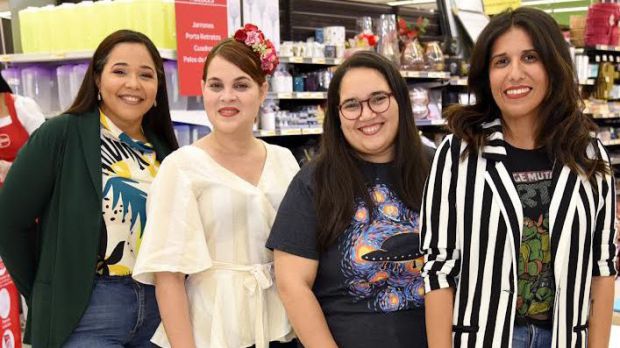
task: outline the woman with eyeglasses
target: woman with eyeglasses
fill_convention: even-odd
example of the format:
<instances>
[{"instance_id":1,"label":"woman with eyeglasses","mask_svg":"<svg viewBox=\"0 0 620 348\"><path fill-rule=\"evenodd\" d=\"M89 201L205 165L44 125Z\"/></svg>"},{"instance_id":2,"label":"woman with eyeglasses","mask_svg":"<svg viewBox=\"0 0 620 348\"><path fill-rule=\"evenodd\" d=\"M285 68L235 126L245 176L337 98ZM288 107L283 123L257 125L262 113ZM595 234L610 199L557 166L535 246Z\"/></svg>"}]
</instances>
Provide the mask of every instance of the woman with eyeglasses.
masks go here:
<instances>
[{"instance_id":1,"label":"woman with eyeglasses","mask_svg":"<svg viewBox=\"0 0 620 348\"><path fill-rule=\"evenodd\" d=\"M275 276L279 293L297 335L304 347L425 347L424 294L420 269L422 262L418 248L418 215L424 183L433 153L422 145L414 122L408 89L397 68L385 58L373 52L360 52L348 59L336 70L328 91L328 103L320 154L316 160L303 167L291 183L280 207L266 246L274 250Z\"/></svg>"}]
</instances>

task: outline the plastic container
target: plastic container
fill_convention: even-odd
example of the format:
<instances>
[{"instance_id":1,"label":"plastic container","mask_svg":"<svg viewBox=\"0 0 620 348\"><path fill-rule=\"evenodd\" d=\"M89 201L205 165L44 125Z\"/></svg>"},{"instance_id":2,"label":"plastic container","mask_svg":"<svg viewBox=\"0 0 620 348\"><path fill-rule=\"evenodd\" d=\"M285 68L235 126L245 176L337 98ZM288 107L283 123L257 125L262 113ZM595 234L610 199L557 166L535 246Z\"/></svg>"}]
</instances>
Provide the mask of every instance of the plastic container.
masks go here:
<instances>
[{"instance_id":1,"label":"plastic container","mask_svg":"<svg viewBox=\"0 0 620 348\"><path fill-rule=\"evenodd\" d=\"M55 76L55 72L49 69L39 66L33 66L22 69L23 95L34 99L39 105L43 113L47 115L57 112L59 108L58 103L58 91Z\"/></svg>"},{"instance_id":2,"label":"plastic container","mask_svg":"<svg viewBox=\"0 0 620 348\"><path fill-rule=\"evenodd\" d=\"M48 5L41 8L37 15L37 27L38 29L36 35L40 37L38 52L46 52L57 51L61 41L58 37L63 35L52 35L52 32L57 32L58 28L55 28L54 23L54 18L56 13L55 6L51 5Z\"/></svg>"},{"instance_id":3,"label":"plastic container","mask_svg":"<svg viewBox=\"0 0 620 348\"><path fill-rule=\"evenodd\" d=\"M37 33L38 29L37 20L40 9L35 7L29 7L25 9L18 12L20 27L20 32L22 51L25 53L30 53L39 51L40 38Z\"/></svg>"},{"instance_id":4,"label":"plastic container","mask_svg":"<svg viewBox=\"0 0 620 348\"><path fill-rule=\"evenodd\" d=\"M134 0L131 7L132 18L134 19L134 30L141 32L148 36L154 43L156 47L163 47L166 41L165 36L165 13L164 6L161 0Z\"/></svg>"},{"instance_id":5,"label":"plastic container","mask_svg":"<svg viewBox=\"0 0 620 348\"><path fill-rule=\"evenodd\" d=\"M78 64L73 66L70 79L70 85L71 95L74 97L71 99L75 99L83 81L85 75L88 68L88 64Z\"/></svg>"},{"instance_id":6,"label":"plastic container","mask_svg":"<svg viewBox=\"0 0 620 348\"><path fill-rule=\"evenodd\" d=\"M164 15L164 27L165 39L162 48L172 49L176 49L177 42L176 37L176 27L175 4L175 0L163 0L162 3Z\"/></svg>"},{"instance_id":7,"label":"plastic container","mask_svg":"<svg viewBox=\"0 0 620 348\"><path fill-rule=\"evenodd\" d=\"M93 1L83 1L75 5L76 15L80 20L80 27L73 29L79 32L78 40L79 38L80 49L95 49L102 39L102 32L99 28L98 25L106 19L100 17L97 13Z\"/></svg>"},{"instance_id":8,"label":"plastic container","mask_svg":"<svg viewBox=\"0 0 620 348\"><path fill-rule=\"evenodd\" d=\"M186 110L188 106L188 100L187 96L181 96L179 93L179 80L177 66L176 62L172 61L165 61L164 66L167 94L168 96L169 108L173 110Z\"/></svg>"},{"instance_id":9,"label":"plastic container","mask_svg":"<svg viewBox=\"0 0 620 348\"><path fill-rule=\"evenodd\" d=\"M94 6L95 11L98 15L98 28L97 32L95 36L103 39L113 32L124 27L125 26L119 26L119 22L121 18L128 16L128 14L121 12L116 11L115 5L116 1L106 0L95 1Z\"/></svg>"},{"instance_id":10,"label":"plastic container","mask_svg":"<svg viewBox=\"0 0 620 348\"><path fill-rule=\"evenodd\" d=\"M23 88L21 80L21 70L15 66L11 68L5 68L0 72L14 94L19 95L23 95Z\"/></svg>"},{"instance_id":11,"label":"plastic container","mask_svg":"<svg viewBox=\"0 0 620 348\"><path fill-rule=\"evenodd\" d=\"M136 28L134 20L135 20L133 10L134 0L117 0L112 2L111 9L107 16L108 16L107 20L111 23L111 25L115 30L124 29L128 29L135 30Z\"/></svg>"},{"instance_id":12,"label":"plastic container","mask_svg":"<svg viewBox=\"0 0 620 348\"><path fill-rule=\"evenodd\" d=\"M191 128L191 133L190 137L191 143L192 143L207 135L211 132L210 128L206 126L192 125Z\"/></svg>"},{"instance_id":13,"label":"plastic container","mask_svg":"<svg viewBox=\"0 0 620 348\"><path fill-rule=\"evenodd\" d=\"M53 12L53 21L54 31L63 34L61 35L52 35L53 37L52 49L56 51L68 51L77 50L80 48L79 35L79 30L75 29L80 27L80 19L77 15L76 9L76 5L72 3L63 3L55 8Z\"/></svg>"},{"instance_id":14,"label":"plastic container","mask_svg":"<svg viewBox=\"0 0 620 348\"><path fill-rule=\"evenodd\" d=\"M72 103L75 97L72 93L71 86L71 76L74 66L72 65L59 65L56 69L58 92L59 106L60 110L67 110Z\"/></svg>"},{"instance_id":15,"label":"plastic container","mask_svg":"<svg viewBox=\"0 0 620 348\"><path fill-rule=\"evenodd\" d=\"M184 124L174 124L174 128L175 134L177 137L177 139L179 146L183 146L190 145L191 143L191 129L190 125Z\"/></svg>"}]
</instances>

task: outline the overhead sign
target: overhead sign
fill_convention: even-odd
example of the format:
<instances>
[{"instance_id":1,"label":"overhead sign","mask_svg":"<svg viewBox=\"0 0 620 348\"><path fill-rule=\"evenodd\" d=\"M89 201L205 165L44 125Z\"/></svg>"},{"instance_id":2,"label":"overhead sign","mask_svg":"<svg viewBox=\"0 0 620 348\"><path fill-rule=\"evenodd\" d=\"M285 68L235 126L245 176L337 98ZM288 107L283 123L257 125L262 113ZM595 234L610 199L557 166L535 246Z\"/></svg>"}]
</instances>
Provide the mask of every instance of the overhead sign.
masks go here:
<instances>
[{"instance_id":1,"label":"overhead sign","mask_svg":"<svg viewBox=\"0 0 620 348\"><path fill-rule=\"evenodd\" d=\"M228 36L227 9L227 0L175 0L175 7L177 42L177 58L179 78L179 91L181 95L190 96L196 96L201 95L200 81L202 77L203 65L207 55L216 44Z\"/></svg>"}]
</instances>

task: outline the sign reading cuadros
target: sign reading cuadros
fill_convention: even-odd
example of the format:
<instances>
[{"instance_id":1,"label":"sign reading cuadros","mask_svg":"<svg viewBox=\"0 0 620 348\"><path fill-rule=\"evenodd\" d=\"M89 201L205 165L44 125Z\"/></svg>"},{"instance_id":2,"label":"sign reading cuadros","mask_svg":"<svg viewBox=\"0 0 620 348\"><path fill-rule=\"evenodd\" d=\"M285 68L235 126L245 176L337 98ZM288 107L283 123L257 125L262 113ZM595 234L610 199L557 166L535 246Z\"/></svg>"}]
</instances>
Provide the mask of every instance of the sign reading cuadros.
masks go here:
<instances>
[{"instance_id":1,"label":"sign reading cuadros","mask_svg":"<svg viewBox=\"0 0 620 348\"><path fill-rule=\"evenodd\" d=\"M492 15L497 14L509 8L515 9L521 6L521 0L483 0L484 12L487 15Z\"/></svg>"},{"instance_id":2,"label":"sign reading cuadros","mask_svg":"<svg viewBox=\"0 0 620 348\"><path fill-rule=\"evenodd\" d=\"M179 91L181 95L190 96L197 96L201 95L200 81L202 77L203 64L209 51L220 41L227 37L227 0L176 0L175 5L177 40L177 59L179 79Z\"/></svg>"}]
</instances>

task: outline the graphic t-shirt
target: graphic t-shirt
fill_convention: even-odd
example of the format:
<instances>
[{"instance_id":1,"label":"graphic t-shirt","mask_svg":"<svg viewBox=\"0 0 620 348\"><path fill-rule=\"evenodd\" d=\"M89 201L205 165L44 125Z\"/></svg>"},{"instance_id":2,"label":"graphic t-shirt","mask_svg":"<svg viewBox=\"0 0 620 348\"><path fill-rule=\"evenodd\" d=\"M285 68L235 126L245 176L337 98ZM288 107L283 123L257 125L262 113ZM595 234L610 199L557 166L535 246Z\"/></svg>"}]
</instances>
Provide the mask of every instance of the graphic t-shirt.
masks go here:
<instances>
[{"instance_id":1,"label":"graphic t-shirt","mask_svg":"<svg viewBox=\"0 0 620 348\"><path fill-rule=\"evenodd\" d=\"M424 260L419 251L419 214L406 206L395 193L392 186L394 171L392 164L375 164L363 162L359 165L367 180L367 186L375 206L371 211L361 199L355 202L356 207L350 225L326 251L319 252L317 241L317 219L313 200L314 173L312 164L304 166L291 183L280 207L266 247L320 261L313 289L325 316L331 332L339 347L426 347L423 304L424 300L424 287L420 272Z\"/></svg>"},{"instance_id":2,"label":"graphic t-shirt","mask_svg":"<svg viewBox=\"0 0 620 348\"><path fill-rule=\"evenodd\" d=\"M507 144L508 166L522 203L524 220L518 264L517 324L534 323L545 326L550 326L553 313L553 308L555 287L549 235L549 207L552 194L552 182L553 162L549 160L543 149L528 150L518 149Z\"/></svg>"}]
</instances>

